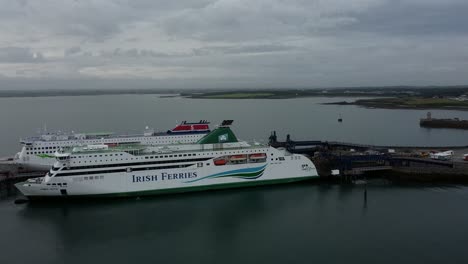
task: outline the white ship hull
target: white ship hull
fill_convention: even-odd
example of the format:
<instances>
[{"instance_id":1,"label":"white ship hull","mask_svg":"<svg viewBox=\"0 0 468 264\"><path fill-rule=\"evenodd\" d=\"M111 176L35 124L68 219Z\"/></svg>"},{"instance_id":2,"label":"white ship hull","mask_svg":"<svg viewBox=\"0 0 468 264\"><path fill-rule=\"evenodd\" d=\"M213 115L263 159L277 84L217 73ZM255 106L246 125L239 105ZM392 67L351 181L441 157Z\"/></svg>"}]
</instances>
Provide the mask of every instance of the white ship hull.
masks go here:
<instances>
[{"instance_id":1,"label":"white ship hull","mask_svg":"<svg viewBox=\"0 0 468 264\"><path fill-rule=\"evenodd\" d=\"M111 138L87 140L74 140L50 142L44 142L36 143L38 150L28 150L27 147L23 147L21 151L16 154L14 162L26 170L35 171L47 171L56 161L54 153L58 147L70 147L82 145L97 144L116 144L134 141L146 145L158 145L181 144L191 143L195 142L204 136L206 133L201 133L197 134L170 135L160 136L152 136L128 138Z\"/></svg>"},{"instance_id":2,"label":"white ship hull","mask_svg":"<svg viewBox=\"0 0 468 264\"><path fill-rule=\"evenodd\" d=\"M312 162L303 155L290 155L281 161L275 160L262 163L252 163L237 165L214 166L211 162L210 166L198 167L194 165L189 167L173 169L159 169L140 171L99 174L100 173L62 177L54 177L48 180L44 180L40 183L26 182L16 184L17 188L28 198L75 197L109 197L149 195L172 192L184 192L200 190L249 186L299 181L319 177Z\"/></svg>"},{"instance_id":3,"label":"white ship hull","mask_svg":"<svg viewBox=\"0 0 468 264\"><path fill-rule=\"evenodd\" d=\"M15 185L27 198L58 198L135 196L174 192L184 192L200 190L260 185L305 180L319 176L311 160L302 155L293 154L282 148L278 149L256 143L252 145L244 141L239 141L229 127L233 120L225 120L219 127L205 136L194 144L181 144L161 146L153 146L123 147L109 148L103 145L75 148L70 152L62 151L55 154L57 161L51 169L43 178L33 179Z\"/></svg>"}]
</instances>

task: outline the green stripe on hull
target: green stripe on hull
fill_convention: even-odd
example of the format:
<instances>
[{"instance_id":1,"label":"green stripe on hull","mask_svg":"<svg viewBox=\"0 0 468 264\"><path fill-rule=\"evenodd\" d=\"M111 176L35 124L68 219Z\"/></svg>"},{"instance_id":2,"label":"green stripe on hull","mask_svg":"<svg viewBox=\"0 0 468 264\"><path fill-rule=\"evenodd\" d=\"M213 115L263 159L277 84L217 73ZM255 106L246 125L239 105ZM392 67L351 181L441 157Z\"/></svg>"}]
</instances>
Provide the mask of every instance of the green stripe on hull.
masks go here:
<instances>
[{"instance_id":1,"label":"green stripe on hull","mask_svg":"<svg viewBox=\"0 0 468 264\"><path fill-rule=\"evenodd\" d=\"M186 183L190 183L200 181L206 179L210 179L226 177L233 177L243 179L254 179L258 178L263 175L265 168L263 167L264 168L260 170L255 172L235 173L231 174L214 175L208 176L193 180L185 182Z\"/></svg>"},{"instance_id":2,"label":"green stripe on hull","mask_svg":"<svg viewBox=\"0 0 468 264\"><path fill-rule=\"evenodd\" d=\"M125 197L146 196L166 194L180 193L201 191L223 189L233 188L250 187L268 185L279 184L283 184L296 182L309 180L314 179L319 177L317 176L309 176L305 177L289 178L284 179L272 180L252 181L246 182L230 183L210 185L189 187L175 188L170 189L154 190L141 191L133 192L113 193L109 194L89 195L78 195L56 196L29 196L28 198L32 200L39 199L50 199L65 198L69 199L88 198L112 198Z\"/></svg>"}]
</instances>

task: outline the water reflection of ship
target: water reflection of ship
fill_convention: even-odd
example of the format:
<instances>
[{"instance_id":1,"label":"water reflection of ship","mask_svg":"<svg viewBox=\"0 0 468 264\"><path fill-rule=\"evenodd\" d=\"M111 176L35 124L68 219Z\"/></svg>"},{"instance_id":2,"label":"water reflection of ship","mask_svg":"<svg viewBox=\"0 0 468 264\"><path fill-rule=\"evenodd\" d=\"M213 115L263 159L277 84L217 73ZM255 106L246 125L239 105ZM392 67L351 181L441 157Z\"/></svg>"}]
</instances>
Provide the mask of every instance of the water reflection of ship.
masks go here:
<instances>
[{"instance_id":1,"label":"water reflection of ship","mask_svg":"<svg viewBox=\"0 0 468 264\"><path fill-rule=\"evenodd\" d=\"M251 189L239 189L155 197L138 200L133 199L98 202L94 201L77 203L31 203L27 205L19 212L19 216L28 222L32 221L41 224L38 231L48 240L66 249L86 247L90 245L101 245L111 241L125 241L130 244L134 243L136 247L147 247L142 244L150 238L155 243L162 247L175 243L180 247L197 247L201 253L207 244L193 245L193 241L182 242L180 238L186 234L190 234L207 242L225 240L221 243L229 243L241 234L243 229L249 228L252 224L256 226L269 221L271 217L282 215L292 208L300 208L302 203L306 203L311 193L308 184L290 184L287 189L282 186L270 186Z\"/></svg>"}]
</instances>

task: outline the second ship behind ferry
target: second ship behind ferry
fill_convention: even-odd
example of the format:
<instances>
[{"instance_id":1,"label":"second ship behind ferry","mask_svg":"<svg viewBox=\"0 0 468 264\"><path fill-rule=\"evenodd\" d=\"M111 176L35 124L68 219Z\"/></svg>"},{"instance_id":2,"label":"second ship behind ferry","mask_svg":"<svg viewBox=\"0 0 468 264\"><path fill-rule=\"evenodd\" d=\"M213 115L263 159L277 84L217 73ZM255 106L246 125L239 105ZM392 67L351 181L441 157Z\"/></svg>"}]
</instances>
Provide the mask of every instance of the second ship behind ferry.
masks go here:
<instances>
[{"instance_id":1,"label":"second ship behind ferry","mask_svg":"<svg viewBox=\"0 0 468 264\"><path fill-rule=\"evenodd\" d=\"M150 146L138 145L121 147L96 146L92 148L86 147L76 147L70 150L56 153L57 162L45 176L16 184L17 188L28 198L77 197L97 197L136 196L172 192L182 192L198 190L247 186L300 181L318 177L315 167L311 160L304 156L290 153L285 149L239 141L230 128L232 120L225 120L222 125L200 139L197 143L160 146Z\"/></svg>"},{"instance_id":2,"label":"second ship behind ferry","mask_svg":"<svg viewBox=\"0 0 468 264\"><path fill-rule=\"evenodd\" d=\"M159 145L196 142L210 131L209 122L205 120L201 120L198 122L188 122L184 121L172 129L165 132L156 132L152 129L147 128L142 134L122 135L115 135L112 133L76 133L72 134L60 133L44 133L39 136L22 139L21 143L23 146L20 152L15 155L14 162L28 170L42 170L47 171L56 161L54 153L64 147L95 145L104 144L110 146L141 143L147 145Z\"/></svg>"}]
</instances>

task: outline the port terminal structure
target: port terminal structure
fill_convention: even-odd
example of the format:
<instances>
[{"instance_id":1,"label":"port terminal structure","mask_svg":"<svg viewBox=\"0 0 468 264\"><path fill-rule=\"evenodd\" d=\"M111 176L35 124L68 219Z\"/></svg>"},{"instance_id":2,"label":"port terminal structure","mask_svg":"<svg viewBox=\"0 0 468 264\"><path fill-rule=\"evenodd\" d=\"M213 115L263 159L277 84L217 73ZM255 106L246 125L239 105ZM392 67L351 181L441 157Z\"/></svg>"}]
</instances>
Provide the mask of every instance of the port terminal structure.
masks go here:
<instances>
[{"instance_id":1,"label":"port terminal structure","mask_svg":"<svg viewBox=\"0 0 468 264\"><path fill-rule=\"evenodd\" d=\"M429 182L468 183L468 161L463 161L463 155L468 152L468 146L381 146L329 141L310 140L302 141L292 140L290 135L286 135L286 141L278 142L276 132L272 132L269 138L269 144L274 147L283 147L292 153L303 154L313 160L322 179L345 181L352 181L365 177L387 177L392 179L403 180ZM446 160L437 160L430 157L430 153L450 150L454 151L453 157Z\"/></svg>"}]
</instances>

